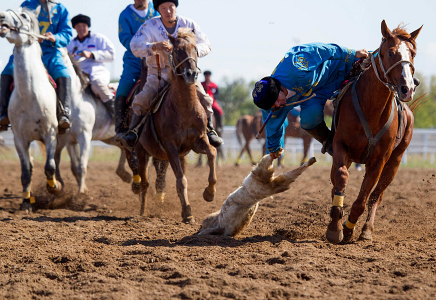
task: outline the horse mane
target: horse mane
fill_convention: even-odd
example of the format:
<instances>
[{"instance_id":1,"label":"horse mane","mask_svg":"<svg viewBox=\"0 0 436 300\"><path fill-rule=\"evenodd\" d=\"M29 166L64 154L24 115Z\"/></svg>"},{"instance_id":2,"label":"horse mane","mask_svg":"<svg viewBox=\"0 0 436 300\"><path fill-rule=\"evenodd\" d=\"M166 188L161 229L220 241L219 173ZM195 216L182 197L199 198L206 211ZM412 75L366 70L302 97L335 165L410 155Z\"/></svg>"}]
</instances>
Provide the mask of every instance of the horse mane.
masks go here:
<instances>
[{"instance_id":1,"label":"horse mane","mask_svg":"<svg viewBox=\"0 0 436 300\"><path fill-rule=\"evenodd\" d=\"M412 39L411 40L411 36L406 30L406 26L403 22L399 24L398 27L393 30L392 33L395 37L403 41L410 42L413 46L415 50L416 48L416 41Z\"/></svg>"},{"instance_id":2,"label":"horse mane","mask_svg":"<svg viewBox=\"0 0 436 300\"><path fill-rule=\"evenodd\" d=\"M192 29L190 28L180 28L178 31L177 38L185 39L189 41L196 46L196 36Z\"/></svg>"},{"instance_id":3,"label":"horse mane","mask_svg":"<svg viewBox=\"0 0 436 300\"><path fill-rule=\"evenodd\" d=\"M78 63L70 53L68 53L68 56L71 62L73 67L76 74L79 78L81 84L84 89L86 89L86 88L89 83L89 81L83 73L79 63Z\"/></svg>"}]
</instances>

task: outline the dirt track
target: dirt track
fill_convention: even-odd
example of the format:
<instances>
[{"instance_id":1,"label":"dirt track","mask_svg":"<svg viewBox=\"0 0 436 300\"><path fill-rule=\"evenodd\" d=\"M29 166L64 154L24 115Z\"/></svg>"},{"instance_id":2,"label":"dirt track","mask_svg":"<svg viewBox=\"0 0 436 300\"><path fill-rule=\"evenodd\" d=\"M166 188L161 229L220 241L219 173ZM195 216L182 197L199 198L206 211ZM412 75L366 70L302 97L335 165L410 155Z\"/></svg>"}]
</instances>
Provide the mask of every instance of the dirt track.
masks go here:
<instances>
[{"instance_id":1,"label":"dirt track","mask_svg":"<svg viewBox=\"0 0 436 300\"><path fill-rule=\"evenodd\" d=\"M120 181L114 173L116 163L90 163L88 179L89 198L68 202L67 207L52 210L42 209L30 215L23 215L19 210L21 188L18 162L0 161L0 298L25 299L215 299L223 298L250 299L307 297L329 299L424 299L436 297L436 179L433 170L401 169L394 182L385 194L383 205L378 211L373 242L358 242L348 245L332 245L325 242L324 234L328 220L330 184L328 168L314 166L299 178L287 192L263 202L250 227L237 239L218 237L193 237L205 215L218 209L229 193L236 189L250 170L249 166L242 167L224 166L219 171L218 195L213 203L207 203L200 198L207 181L207 168L195 169L190 167L188 171L189 195L197 225L186 225L181 222L179 201L176 195L173 175L169 173L166 202L162 206L149 199L147 217L138 217L139 203L137 196L130 191L130 186ZM33 187L40 200L47 200L44 188L42 163L36 165ZM363 175L352 170L346 200L348 206L356 195ZM64 177L68 183L67 191L71 193L77 186L67 164L62 164ZM363 223L361 219L356 230L359 234Z\"/></svg>"}]
</instances>

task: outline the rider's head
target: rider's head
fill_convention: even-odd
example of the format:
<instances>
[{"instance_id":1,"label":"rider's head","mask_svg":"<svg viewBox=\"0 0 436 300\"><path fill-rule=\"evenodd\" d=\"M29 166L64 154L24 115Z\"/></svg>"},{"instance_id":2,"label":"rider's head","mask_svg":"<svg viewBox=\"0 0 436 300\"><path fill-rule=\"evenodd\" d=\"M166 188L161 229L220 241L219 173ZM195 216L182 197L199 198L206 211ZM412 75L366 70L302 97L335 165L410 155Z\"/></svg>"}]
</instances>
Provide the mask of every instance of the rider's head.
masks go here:
<instances>
[{"instance_id":1,"label":"rider's head","mask_svg":"<svg viewBox=\"0 0 436 300\"><path fill-rule=\"evenodd\" d=\"M148 0L134 0L134 7L139 10L145 10L147 7Z\"/></svg>"},{"instance_id":2,"label":"rider's head","mask_svg":"<svg viewBox=\"0 0 436 300\"><path fill-rule=\"evenodd\" d=\"M90 17L80 14L76 16L71 20L73 27L77 32L79 39L83 39L85 37L89 34L89 27L91 26L91 22Z\"/></svg>"},{"instance_id":3,"label":"rider's head","mask_svg":"<svg viewBox=\"0 0 436 300\"><path fill-rule=\"evenodd\" d=\"M170 0L172 1L166 0L153 0L153 4L155 9L156 10L160 13L161 17L165 22L166 23L171 23L169 24L175 23L176 19L176 8L178 5L178 0Z\"/></svg>"},{"instance_id":4,"label":"rider's head","mask_svg":"<svg viewBox=\"0 0 436 300\"><path fill-rule=\"evenodd\" d=\"M274 107L279 107L286 104L286 98L284 90L281 85L280 81L272 77L264 77L256 83L252 93L253 100L255 105L264 110L268 110Z\"/></svg>"},{"instance_id":5,"label":"rider's head","mask_svg":"<svg viewBox=\"0 0 436 300\"><path fill-rule=\"evenodd\" d=\"M210 82L211 78L211 73L212 75L211 71L208 71L208 70L203 73L203 74L205 78L206 83L207 82Z\"/></svg>"}]
</instances>

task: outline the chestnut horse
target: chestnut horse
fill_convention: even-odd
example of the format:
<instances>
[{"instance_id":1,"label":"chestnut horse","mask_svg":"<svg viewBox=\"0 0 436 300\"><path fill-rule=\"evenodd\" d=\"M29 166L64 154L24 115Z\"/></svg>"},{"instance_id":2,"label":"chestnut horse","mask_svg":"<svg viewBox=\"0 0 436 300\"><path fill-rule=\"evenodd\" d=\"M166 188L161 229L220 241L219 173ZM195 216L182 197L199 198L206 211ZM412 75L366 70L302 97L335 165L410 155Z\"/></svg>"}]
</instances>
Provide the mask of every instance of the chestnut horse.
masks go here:
<instances>
[{"instance_id":1,"label":"chestnut horse","mask_svg":"<svg viewBox=\"0 0 436 300\"><path fill-rule=\"evenodd\" d=\"M368 216L359 239L371 240L374 227L374 222L376 211L382 201L383 193L393 180L400 164L402 157L412 138L414 121L413 108L420 99L411 104L412 110L404 103L412 100L415 90L413 61L416 54L416 45L415 41L422 27L411 33L407 33L401 25L391 32L383 19L381 26L383 38L379 49L370 54L371 66L354 81L354 86L348 90L339 105L338 121L333 141L333 163L331 171L333 205L331 209L331 221L327 228L326 237L331 243L347 242L351 240L355 226L360 216L365 212L367 201L369 207ZM347 170L352 162L366 164L366 170L359 194L351 209L348 221L342 224L344 194L349 175ZM399 115L397 111L397 106L403 107L405 112L402 124L408 124L399 128ZM396 97L402 102L397 103Z\"/></svg>"},{"instance_id":2,"label":"chestnut horse","mask_svg":"<svg viewBox=\"0 0 436 300\"><path fill-rule=\"evenodd\" d=\"M209 184L202 196L208 202L213 201L216 190L216 180L215 167L216 149L209 144L206 129L207 120L205 111L198 100L195 83L198 75L195 35L191 30L179 29L177 38L168 36L173 48L170 59L172 69L171 80L171 85L163 100L159 109L148 117L135 149L138 161L138 173L142 178L140 191L141 211L143 215L145 209L147 192L149 186L148 175L148 161L151 156L161 160L168 160L175 174L177 191L182 207L182 217L184 222L189 223L195 222L188 199L187 190L187 180L185 176L187 161L187 154L192 150L198 153L207 154L210 171L208 180Z\"/></svg>"}]
</instances>

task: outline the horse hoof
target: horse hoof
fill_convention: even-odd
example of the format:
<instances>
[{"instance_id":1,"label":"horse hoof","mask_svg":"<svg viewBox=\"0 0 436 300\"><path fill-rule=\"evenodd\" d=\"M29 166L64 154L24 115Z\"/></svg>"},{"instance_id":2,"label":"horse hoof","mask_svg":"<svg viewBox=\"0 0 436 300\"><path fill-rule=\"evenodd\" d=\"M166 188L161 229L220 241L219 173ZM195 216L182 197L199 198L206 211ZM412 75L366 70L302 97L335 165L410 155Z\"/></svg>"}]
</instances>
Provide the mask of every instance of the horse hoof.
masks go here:
<instances>
[{"instance_id":1,"label":"horse hoof","mask_svg":"<svg viewBox=\"0 0 436 300\"><path fill-rule=\"evenodd\" d=\"M138 183L132 182L132 191L133 193L138 195L140 192L140 183Z\"/></svg>"},{"instance_id":2,"label":"horse hoof","mask_svg":"<svg viewBox=\"0 0 436 300\"><path fill-rule=\"evenodd\" d=\"M159 203L164 203L165 195L165 193L161 192L163 193L156 193L155 197L155 201Z\"/></svg>"},{"instance_id":3,"label":"horse hoof","mask_svg":"<svg viewBox=\"0 0 436 300\"><path fill-rule=\"evenodd\" d=\"M214 194L210 193L208 190L208 189L207 187L204 191L203 196L204 200L208 202L212 202L214 199Z\"/></svg>"},{"instance_id":4,"label":"horse hoof","mask_svg":"<svg viewBox=\"0 0 436 300\"><path fill-rule=\"evenodd\" d=\"M329 242L333 244L337 244L339 243L343 240L344 236L343 237L343 232L342 230L338 231L332 231L328 229L327 229L326 233L326 237Z\"/></svg>"},{"instance_id":5,"label":"horse hoof","mask_svg":"<svg viewBox=\"0 0 436 300\"><path fill-rule=\"evenodd\" d=\"M360 234L359 240L364 241L372 241L372 233L368 231L362 231L361 236Z\"/></svg>"},{"instance_id":6,"label":"horse hoof","mask_svg":"<svg viewBox=\"0 0 436 300\"><path fill-rule=\"evenodd\" d=\"M62 191L62 184L58 181L56 181L56 183L54 187L51 187L48 183L46 186L48 192L53 195L59 195Z\"/></svg>"},{"instance_id":7,"label":"horse hoof","mask_svg":"<svg viewBox=\"0 0 436 300\"><path fill-rule=\"evenodd\" d=\"M184 217L183 222L186 224L195 224L195 218L192 216L190 216L185 218Z\"/></svg>"},{"instance_id":8,"label":"horse hoof","mask_svg":"<svg viewBox=\"0 0 436 300\"><path fill-rule=\"evenodd\" d=\"M23 199L23 201L21 205L20 206L20 210L26 213L27 214L31 213L33 209L31 203L30 204L30 199Z\"/></svg>"}]
</instances>

